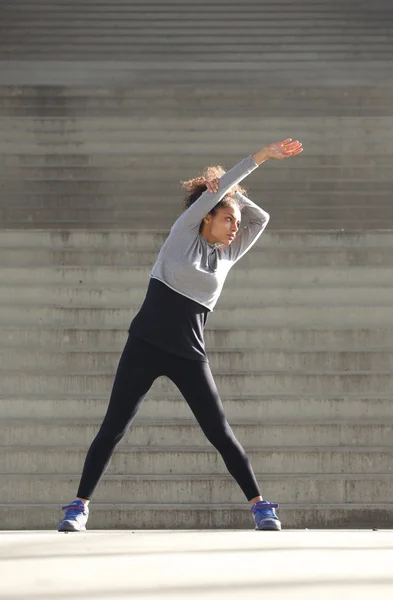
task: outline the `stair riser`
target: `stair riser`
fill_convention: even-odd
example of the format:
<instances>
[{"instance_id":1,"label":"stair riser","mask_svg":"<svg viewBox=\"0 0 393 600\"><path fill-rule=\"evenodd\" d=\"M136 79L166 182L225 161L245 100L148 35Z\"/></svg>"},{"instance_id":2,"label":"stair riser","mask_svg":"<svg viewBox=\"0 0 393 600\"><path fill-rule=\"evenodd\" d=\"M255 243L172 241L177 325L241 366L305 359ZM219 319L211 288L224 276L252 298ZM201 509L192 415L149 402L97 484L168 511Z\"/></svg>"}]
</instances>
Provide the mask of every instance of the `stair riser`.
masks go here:
<instances>
[{"instance_id":1,"label":"stair riser","mask_svg":"<svg viewBox=\"0 0 393 600\"><path fill-rule=\"evenodd\" d=\"M233 352L219 352L211 348L208 352L210 367L213 373L228 374L239 372L260 372L283 371L310 372L314 371L328 373L332 371L359 372L367 371L386 372L393 371L393 352L384 351L378 352L365 352L361 347L358 352L298 352L294 349L288 352L254 350ZM52 352L40 351L36 348L29 350L20 349L16 350L0 348L0 360L2 369L13 373L33 370L37 373L50 371L61 374L78 371L82 374L88 374L93 370L111 371L115 373L118 365L122 350L109 352L92 349L88 352L60 353L60 348L54 348Z\"/></svg>"},{"instance_id":2,"label":"stair riser","mask_svg":"<svg viewBox=\"0 0 393 600\"><path fill-rule=\"evenodd\" d=\"M382 373L329 374L323 373L301 374L289 374L285 373L220 374L216 374L214 378L221 396L239 394L239 398L260 393L285 394L292 393L296 395L305 393L310 394L320 394L321 398L328 395L351 393L368 394L385 394L391 392L393 384L393 375ZM110 393L113 385L115 373L111 370L108 374L91 374L86 375L72 374L32 374L21 371L15 374L0 373L0 388L3 394L39 393L43 395L60 392L78 394ZM172 395L179 396L180 392L172 382L167 377L159 377L153 384L155 393L161 396Z\"/></svg>"},{"instance_id":3,"label":"stair riser","mask_svg":"<svg viewBox=\"0 0 393 600\"><path fill-rule=\"evenodd\" d=\"M209 323L204 333L209 359L212 360L212 352L224 349L245 348L260 351L277 350L305 352L319 351L341 352L362 350L391 352L393 348L393 328L386 327L370 329L364 327L336 329L328 327L324 329L298 328L273 327L256 326L252 329L211 329ZM119 354L123 351L128 335L123 326L117 329L69 329L59 326L52 329L40 327L36 328L14 328L8 323L1 327L0 353L5 354L17 351L21 353L31 347L37 352L46 352L50 349L54 352L65 351L69 352L92 348L97 351L111 351Z\"/></svg>"},{"instance_id":4,"label":"stair riser","mask_svg":"<svg viewBox=\"0 0 393 600\"><path fill-rule=\"evenodd\" d=\"M354 448L351 452L344 450L334 450L320 451L312 449L294 451L290 450L250 450L246 448L248 457L255 472L273 474L285 472L296 474L344 473L393 473L393 454L388 450L366 451ZM226 467L219 453L208 448L203 451L167 451L161 450L156 452L152 449L141 451L128 450L123 445L113 454L107 474L198 474L227 473ZM74 446L67 449L49 447L44 449L30 447L25 449L3 448L0 457L0 472L4 474L30 473L28 474L70 474L81 473L88 448L78 449Z\"/></svg>"},{"instance_id":5,"label":"stair riser","mask_svg":"<svg viewBox=\"0 0 393 600\"><path fill-rule=\"evenodd\" d=\"M293 307L283 308L279 307L255 308L224 308L216 309L209 319L210 325L215 328L228 329L228 323L232 324L233 330L240 328L250 328L264 322L272 326L287 326L322 328L332 327L345 329L349 328L393 327L393 307L379 307L377 311L372 307L318 307L310 306L308 307ZM130 322L139 310L140 306L126 308L68 308L18 307L9 305L0 307L0 326L26 327L39 326L58 328L71 328L78 327L94 329L103 328L122 328L125 335Z\"/></svg>"},{"instance_id":6,"label":"stair riser","mask_svg":"<svg viewBox=\"0 0 393 600\"><path fill-rule=\"evenodd\" d=\"M288 392L287 397L258 395L253 399L242 398L234 399L223 397L222 401L227 419L231 423L237 419L255 420L287 423L298 419L301 414L304 426L309 421L320 422L324 420L343 421L359 420L389 421L393 419L393 404L389 394L384 397L359 398L356 394L333 399L327 394L322 400L318 397L298 397ZM50 396L46 399L41 396L25 399L12 396L8 399L3 396L0 400L0 413L10 418L51 418L54 426L57 420L76 415L82 419L91 419L101 422L105 415L109 400L109 394L103 398L102 395L86 399L84 394L79 398ZM139 419L182 418L189 419L191 415L189 407L183 398L158 399L154 394L154 390L150 390L140 408L133 423L138 424Z\"/></svg>"},{"instance_id":7,"label":"stair riser","mask_svg":"<svg viewBox=\"0 0 393 600\"><path fill-rule=\"evenodd\" d=\"M356 447L360 445L378 446L389 445L393 437L393 424L348 425L323 425L290 423L281 425L270 424L262 425L232 425L233 433L242 445L263 447L268 446L292 445L338 446L343 445ZM5 420L0 427L0 440L10 448L21 444L33 446L38 442L51 447L65 445L89 446L95 437L99 428L98 424L63 425L57 421L47 425L41 425L31 421L18 425L11 421ZM196 445L208 447L210 443L198 425L172 425L158 426L154 424L139 425L134 423L124 437L122 443L130 447L141 446L176 446L181 453L185 448Z\"/></svg>"},{"instance_id":8,"label":"stair riser","mask_svg":"<svg viewBox=\"0 0 393 600\"><path fill-rule=\"evenodd\" d=\"M235 481L227 477L217 476L203 480L191 477L162 481L151 479L115 479L105 475L93 495L92 515L97 503L110 503L119 504L123 502L144 503L159 501L164 504L193 503L211 504L228 503L241 504L244 500L244 494ZM393 478L388 476L371 478L348 479L344 477L335 479L330 477L325 479L322 474L319 478L297 478L289 475L271 479L265 476L256 476L263 495L272 500L291 505L295 503L375 503L376 497L379 503L390 503L393 491ZM61 476L44 478L38 475L32 480L24 475L8 477L3 474L0 478L2 486L2 503L43 503L64 505L76 496L80 476Z\"/></svg>"},{"instance_id":9,"label":"stair riser","mask_svg":"<svg viewBox=\"0 0 393 600\"><path fill-rule=\"evenodd\" d=\"M82 267L89 267L110 266L114 268L119 267L152 267L158 257L158 251L151 251L105 250L101 247L95 251L91 250L53 250L36 248L26 249L8 249L1 248L0 261L0 267L15 268L46 266L50 267L58 265ZM390 267L392 260L392 252L391 248L381 249L331 251L317 250L291 250L271 248L265 240L264 249L257 252L257 247L242 257L241 267L245 268L268 267L321 267Z\"/></svg>"},{"instance_id":10,"label":"stair riser","mask_svg":"<svg viewBox=\"0 0 393 600\"><path fill-rule=\"evenodd\" d=\"M164 509L160 506L156 509L140 509L124 510L118 507L110 507L110 509L91 511L87 527L91 530L104 529L163 529L242 529L253 530L255 526L248 505L243 509L223 509L211 510L207 509L197 510L187 507L183 509L176 506L171 509ZM391 508L334 508L291 508L281 509L279 514L285 529L316 529L369 528L392 529ZM27 529L32 530L57 530L58 523L65 514L58 508L41 507L20 508L16 505L9 508L0 508L0 529L7 530Z\"/></svg>"}]
</instances>

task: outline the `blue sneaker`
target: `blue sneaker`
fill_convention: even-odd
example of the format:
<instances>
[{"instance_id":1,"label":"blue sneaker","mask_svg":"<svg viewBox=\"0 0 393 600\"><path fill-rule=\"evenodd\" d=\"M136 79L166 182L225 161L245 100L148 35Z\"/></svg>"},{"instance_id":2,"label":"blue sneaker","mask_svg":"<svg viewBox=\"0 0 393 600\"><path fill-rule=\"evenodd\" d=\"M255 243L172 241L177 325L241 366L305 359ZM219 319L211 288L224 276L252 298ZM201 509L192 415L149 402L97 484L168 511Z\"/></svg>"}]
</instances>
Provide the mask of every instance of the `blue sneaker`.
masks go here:
<instances>
[{"instance_id":1,"label":"blue sneaker","mask_svg":"<svg viewBox=\"0 0 393 600\"><path fill-rule=\"evenodd\" d=\"M86 531L86 523L88 519L89 514L89 510L88 506L84 504L81 500L76 500L68 505L62 507L62 510L67 510L64 519L59 523L58 527L58 531L62 532L79 531Z\"/></svg>"},{"instance_id":2,"label":"blue sneaker","mask_svg":"<svg viewBox=\"0 0 393 600\"><path fill-rule=\"evenodd\" d=\"M252 507L252 511L254 519L256 525L255 530L281 530L281 524L276 514L274 509L279 507L279 505L264 500L254 504Z\"/></svg>"}]
</instances>

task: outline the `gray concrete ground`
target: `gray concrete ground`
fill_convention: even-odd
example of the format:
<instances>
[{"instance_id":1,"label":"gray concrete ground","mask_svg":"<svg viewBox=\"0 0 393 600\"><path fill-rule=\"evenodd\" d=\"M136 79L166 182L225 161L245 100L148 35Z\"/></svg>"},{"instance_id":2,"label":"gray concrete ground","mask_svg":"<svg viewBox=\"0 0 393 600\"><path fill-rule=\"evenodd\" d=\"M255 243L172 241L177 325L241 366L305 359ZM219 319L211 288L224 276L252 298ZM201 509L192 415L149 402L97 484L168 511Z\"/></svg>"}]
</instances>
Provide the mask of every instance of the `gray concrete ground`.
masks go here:
<instances>
[{"instance_id":1,"label":"gray concrete ground","mask_svg":"<svg viewBox=\"0 0 393 600\"><path fill-rule=\"evenodd\" d=\"M369 599L371 593L380 600L393 598L393 535L391 530L369 531L319 531L313 530L270 532L216 530L202 531L178 530L174 531L150 530L92 530L85 533L59 533L55 531L4 531L0 533L0 600L28 600L98 599L113 600L127 598L135 600L182 599L270 599L334 600Z\"/></svg>"}]
</instances>

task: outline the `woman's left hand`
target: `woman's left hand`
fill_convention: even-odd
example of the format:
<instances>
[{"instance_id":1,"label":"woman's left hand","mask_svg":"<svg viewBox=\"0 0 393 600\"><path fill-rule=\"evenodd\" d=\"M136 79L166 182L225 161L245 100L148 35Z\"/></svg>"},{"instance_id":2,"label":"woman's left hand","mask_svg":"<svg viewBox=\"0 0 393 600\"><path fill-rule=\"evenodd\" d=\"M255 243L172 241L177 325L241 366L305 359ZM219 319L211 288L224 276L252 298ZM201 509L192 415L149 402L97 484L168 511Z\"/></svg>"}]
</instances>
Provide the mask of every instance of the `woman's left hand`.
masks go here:
<instances>
[{"instance_id":1,"label":"woman's left hand","mask_svg":"<svg viewBox=\"0 0 393 600\"><path fill-rule=\"evenodd\" d=\"M215 178L211 180L206 182L206 185L209 192L213 193L217 193L219 186L220 178Z\"/></svg>"},{"instance_id":2,"label":"woman's left hand","mask_svg":"<svg viewBox=\"0 0 393 600\"><path fill-rule=\"evenodd\" d=\"M269 145L264 148L263 151L266 158L277 159L281 160L290 158L295 156L299 154L303 151L302 143L297 140L293 142L291 138L289 138L281 142L277 142Z\"/></svg>"}]
</instances>

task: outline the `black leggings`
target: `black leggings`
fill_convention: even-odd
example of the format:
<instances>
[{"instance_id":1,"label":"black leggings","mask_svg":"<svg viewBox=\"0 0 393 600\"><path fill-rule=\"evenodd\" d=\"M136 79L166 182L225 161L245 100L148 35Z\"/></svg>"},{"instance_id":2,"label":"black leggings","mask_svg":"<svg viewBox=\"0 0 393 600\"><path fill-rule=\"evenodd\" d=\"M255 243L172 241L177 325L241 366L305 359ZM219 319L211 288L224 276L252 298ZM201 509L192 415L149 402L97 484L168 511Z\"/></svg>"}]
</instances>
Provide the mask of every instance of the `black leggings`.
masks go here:
<instances>
[{"instance_id":1,"label":"black leggings","mask_svg":"<svg viewBox=\"0 0 393 600\"><path fill-rule=\"evenodd\" d=\"M165 376L172 380L186 400L208 440L219 451L230 473L237 482L248 500L261 495L252 469L244 450L235 437L233 432L225 417L221 400L210 369L209 363L175 356L152 345L129 335L119 362L106 414L100 429L90 447L86 457L77 496L89 500L107 468L113 452L127 431L143 399L157 377Z\"/></svg>"}]
</instances>

